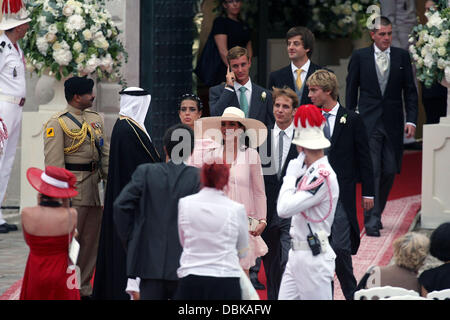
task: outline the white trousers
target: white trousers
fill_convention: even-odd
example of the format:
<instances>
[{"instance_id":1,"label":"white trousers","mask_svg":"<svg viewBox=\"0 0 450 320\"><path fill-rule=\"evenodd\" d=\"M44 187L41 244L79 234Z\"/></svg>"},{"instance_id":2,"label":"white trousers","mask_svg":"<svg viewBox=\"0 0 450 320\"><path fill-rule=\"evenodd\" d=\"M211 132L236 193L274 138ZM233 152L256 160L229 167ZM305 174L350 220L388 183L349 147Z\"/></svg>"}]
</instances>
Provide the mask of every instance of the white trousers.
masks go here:
<instances>
[{"instance_id":1,"label":"white trousers","mask_svg":"<svg viewBox=\"0 0 450 320\"><path fill-rule=\"evenodd\" d=\"M22 107L16 104L0 101L0 116L6 125L8 133L8 138L5 143L2 156L0 154L0 206L3 202L14 161L17 146L21 132L22 112ZM0 225L6 222L3 218L1 208L0 209Z\"/></svg>"},{"instance_id":2,"label":"white trousers","mask_svg":"<svg viewBox=\"0 0 450 320\"><path fill-rule=\"evenodd\" d=\"M291 249L289 252L289 256L285 271L283 275L279 293L278 300L332 300L332 281L334 276L335 266L335 254L329 245L326 252L313 257L311 250L299 250L295 251Z\"/></svg>"}]
</instances>

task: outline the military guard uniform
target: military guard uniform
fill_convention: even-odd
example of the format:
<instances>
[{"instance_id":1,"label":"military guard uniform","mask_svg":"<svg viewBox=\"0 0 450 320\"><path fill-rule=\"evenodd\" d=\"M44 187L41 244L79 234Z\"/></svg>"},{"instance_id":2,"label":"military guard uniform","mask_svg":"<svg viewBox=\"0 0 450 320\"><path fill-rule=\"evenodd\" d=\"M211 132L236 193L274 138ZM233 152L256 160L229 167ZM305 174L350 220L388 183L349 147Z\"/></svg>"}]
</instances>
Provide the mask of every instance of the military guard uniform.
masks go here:
<instances>
[{"instance_id":1,"label":"military guard uniform","mask_svg":"<svg viewBox=\"0 0 450 320\"><path fill-rule=\"evenodd\" d=\"M102 211L98 183L107 177L109 154L109 145L106 141L103 120L99 114L88 109L82 110L69 105L65 110L57 113L46 123L44 131L44 143L45 165L64 167L74 173L77 178L76 187L79 195L72 199L72 204L78 211L78 240L80 244L80 250L77 264L81 271L81 296L89 296L93 292L90 283L95 266L101 225Z\"/></svg>"},{"instance_id":2,"label":"military guard uniform","mask_svg":"<svg viewBox=\"0 0 450 320\"><path fill-rule=\"evenodd\" d=\"M298 124L295 128L293 143L305 148L296 159L290 160L280 191L277 204L278 215L282 218L292 218L291 223L290 235L292 240L287 265L283 275L279 293L279 300L332 300L332 281L334 276L336 255L328 242L339 195L339 187L336 175L329 163L327 157L323 155L317 159L307 168L304 164L306 149L315 150L322 150L330 146L329 141L323 135L323 125L310 125L306 120L306 127L302 128L296 119L299 112L303 115L301 108L306 106L300 106L293 124ZM323 118L320 111L316 106L310 105L313 113L320 113L314 115L314 119Z\"/></svg>"},{"instance_id":3,"label":"military guard uniform","mask_svg":"<svg viewBox=\"0 0 450 320\"><path fill-rule=\"evenodd\" d=\"M24 54L18 44L12 42L5 32L0 37L0 118L2 118L6 126L9 135L3 146L3 152L0 156L0 207L4 199L15 156L18 142L21 131L22 113L22 108L25 102L26 91L25 70L25 63ZM29 19L21 3L17 8L14 5L14 11L6 5L2 5L3 17L0 23L0 30L12 30L10 33L17 37L16 28L20 26L21 30L28 27ZM1 209L0 210L0 233L4 233L17 230L17 226L9 224L3 219Z\"/></svg>"}]
</instances>

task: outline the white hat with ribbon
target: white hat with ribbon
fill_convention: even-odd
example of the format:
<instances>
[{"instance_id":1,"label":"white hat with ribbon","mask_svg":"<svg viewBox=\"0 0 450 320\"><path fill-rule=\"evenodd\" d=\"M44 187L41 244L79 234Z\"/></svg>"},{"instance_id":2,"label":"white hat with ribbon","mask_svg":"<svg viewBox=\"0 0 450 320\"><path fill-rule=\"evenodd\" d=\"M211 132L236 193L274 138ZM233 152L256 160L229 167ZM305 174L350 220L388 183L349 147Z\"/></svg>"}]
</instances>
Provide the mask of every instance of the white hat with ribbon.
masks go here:
<instances>
[{"instance_id":1,"label":"white hat with ribbon","mask_svg":"<svg viewBox=\"0 0 450 320\"><path fill-rule=\"evenodd\" d=\"M195 121L194 125L195 139L210 138L217 142L219 136L221 136L221 121L236 121L241 123L245 128L245 134L248 136L251 148L255 148L261 145L267 139L267 127L261 121L250 118L246 118L244 113L241 109L231 106L224 109L222 116L206 117L201 118Z\"/></svg>"}]
</instances>

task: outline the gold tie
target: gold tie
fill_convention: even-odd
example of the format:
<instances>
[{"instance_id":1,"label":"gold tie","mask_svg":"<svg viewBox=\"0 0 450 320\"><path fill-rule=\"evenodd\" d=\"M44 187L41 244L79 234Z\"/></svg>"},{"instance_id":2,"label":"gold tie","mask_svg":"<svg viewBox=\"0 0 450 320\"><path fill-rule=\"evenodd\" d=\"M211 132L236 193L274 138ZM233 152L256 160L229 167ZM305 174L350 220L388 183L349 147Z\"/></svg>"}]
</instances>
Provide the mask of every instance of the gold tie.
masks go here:
<instances>
[{"instance_id":1,"label":"gold tie","mask_svg":"<svg viewBox=\"0 0 450 320\"><path fill-rule=\"evenodd\" d=\"M297 69L296 71L297 75L296 84L298 90L300 91L302 87L301 73L304 71L301 69Z\"/></svg>"}]
</instances>

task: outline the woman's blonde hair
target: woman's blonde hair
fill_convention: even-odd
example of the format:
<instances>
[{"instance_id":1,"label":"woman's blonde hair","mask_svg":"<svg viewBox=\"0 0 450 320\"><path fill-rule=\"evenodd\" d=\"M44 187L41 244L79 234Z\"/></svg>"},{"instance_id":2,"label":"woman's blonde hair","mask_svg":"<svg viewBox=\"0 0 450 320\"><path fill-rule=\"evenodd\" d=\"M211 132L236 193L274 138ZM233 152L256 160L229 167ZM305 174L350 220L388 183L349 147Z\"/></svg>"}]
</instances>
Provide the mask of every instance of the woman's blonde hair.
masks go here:
<instances>
[{"instance_id":1,"label":"woman's blonde hair","mask_svg":"<svg viewBox=\"0 0 450 320\"><path fill-rule=\"evenodd\" d=\"M338 83L337 78L335 74L329 71L324 69L320 69L315 72L308 78L306 83L308 87L312 86L316 86L320 87L324 91L331 91L330 94L334 101L338 99Z\"/></svg>"},{"instance_id":2,"label":"woman's blonde hair","mask_svg":"<svg viewBox=\"0 0 450 320\"><path fill-rule=\"evenodd\" d=\"M430 241L428 237L422 234L414 232L410 232L396 239L393 244L394 252L394 258L395 264L401 267L417 272L423 264L425 259L428 254L429 250Z\"/></svg>"}]
</instances>

